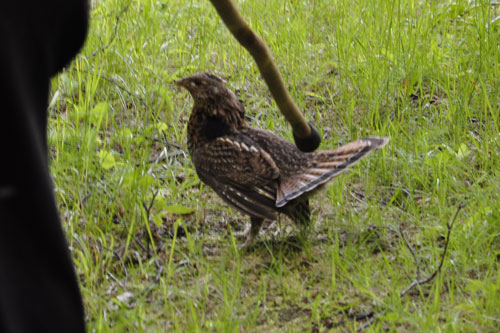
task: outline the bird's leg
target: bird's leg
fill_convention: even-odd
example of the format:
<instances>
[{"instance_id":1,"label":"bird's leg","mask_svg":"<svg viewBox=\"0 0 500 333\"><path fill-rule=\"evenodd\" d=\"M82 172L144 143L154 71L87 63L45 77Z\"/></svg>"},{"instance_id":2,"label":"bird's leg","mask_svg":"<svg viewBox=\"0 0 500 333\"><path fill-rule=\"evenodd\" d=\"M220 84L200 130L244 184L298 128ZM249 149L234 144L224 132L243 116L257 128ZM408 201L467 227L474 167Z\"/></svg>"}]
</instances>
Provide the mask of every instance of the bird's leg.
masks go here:
<instances>
[{"instance_id":1,"label":"bird's leg","mask_svg":"<svg viewBox=\"0 0 500 333\"><path fill-rule=\"evenodd\" d=\"M260 218L251 217L251 226L249 238L253 241L258 235L260 230L260 228L263 222L263 220L264 219Z\"/></svg>"},{"instance_id":2,"label":"bird's leg","mask_svg":"<svg viewBox=\"0 0 500 333\"><path fill-rule=\"evenodd\" d=\"M298 238L303 241L307 240L309 237L313 228L312 227L311 219L310 217L311 213L310 211L309 200L305 199L297 202L293 205L290 206L289 215L293 219L295 223L299 228Z\"/></svg>"},{"instance_id":3,"label":"bird's leg","mask_svg":"<svg viewBox=\"0 0 500 333\"><path fill-rule=\"evenodd\" d=\"M310 239L312 231L313 231L312 224L309 220L308 222L299 224L298 226L299 228L298 238L302 241L306 241Z\"/></svg>"},{"instance_id":4,"label":"bird's leg","mask_svg":"<svg viewBox=\"0 0 500 333\"><path fill-rule=\"evenodd\" d=\"M258 236L260 228L263 222L263 218L251 217L251 223L250 227L247 227L243 233L240 233L240 236L244 236L247 238L246 239L243 244L240 245L239 248L242 249L246 248L252 245L256 237Z\"/></svg>"}]
</instances>

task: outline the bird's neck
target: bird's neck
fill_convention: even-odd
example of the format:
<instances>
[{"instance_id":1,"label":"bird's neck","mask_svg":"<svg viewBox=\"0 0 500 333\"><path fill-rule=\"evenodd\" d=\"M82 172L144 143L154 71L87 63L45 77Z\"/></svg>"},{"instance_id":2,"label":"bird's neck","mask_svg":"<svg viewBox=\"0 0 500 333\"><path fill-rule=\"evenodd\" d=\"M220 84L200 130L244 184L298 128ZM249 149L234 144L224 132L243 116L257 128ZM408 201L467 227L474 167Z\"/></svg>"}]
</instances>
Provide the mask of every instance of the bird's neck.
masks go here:
<instances>
[{"instance_id":1,"label":"bird's neck","mask_svg":"<svg viewBox=\"0 0 500 333\"><path fill-rule=\"evenodd\" d=\"M209 109L204 106L197 105L195 104L189 120L187 132L188 134L188 147L190 151L195 148L208 142L211 142L219 137L238 133L240 129L247 126L246 122L237 114L233 112L230 113L224 112L219 108L215 108Z\"/></svg>"}]
</instances>

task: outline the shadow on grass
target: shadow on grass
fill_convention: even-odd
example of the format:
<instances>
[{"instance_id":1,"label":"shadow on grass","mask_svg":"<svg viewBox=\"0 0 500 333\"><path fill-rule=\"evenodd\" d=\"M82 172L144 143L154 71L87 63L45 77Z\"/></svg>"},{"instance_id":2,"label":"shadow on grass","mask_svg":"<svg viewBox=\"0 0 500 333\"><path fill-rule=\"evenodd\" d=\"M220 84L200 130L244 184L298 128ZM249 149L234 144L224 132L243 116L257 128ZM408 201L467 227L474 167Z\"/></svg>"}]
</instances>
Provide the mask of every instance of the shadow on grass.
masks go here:
<instances>
[{"instance_id":1,"label":"shadow on grass","mask_svg":"<svg viewBox=\"0 0 500 333\"><path fill-rule=\"evenodd\" d=\"M257 241L243 251L250 253L256 253L261 251L274 253L279 252L283 253L284 255L288 254L297 253L301 252L308 246L306 238L295 235L291 235L283 238L275 238Z\"/></svg>"}]
</instances>

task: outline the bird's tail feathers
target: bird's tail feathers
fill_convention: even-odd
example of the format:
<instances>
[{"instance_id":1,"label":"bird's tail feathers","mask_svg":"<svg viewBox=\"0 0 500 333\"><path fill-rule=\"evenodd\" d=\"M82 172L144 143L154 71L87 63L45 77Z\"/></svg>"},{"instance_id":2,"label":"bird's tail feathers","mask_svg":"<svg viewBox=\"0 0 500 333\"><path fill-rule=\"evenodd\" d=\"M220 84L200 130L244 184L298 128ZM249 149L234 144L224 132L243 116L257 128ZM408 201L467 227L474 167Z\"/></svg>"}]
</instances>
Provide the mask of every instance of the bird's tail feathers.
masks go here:
<instances>
[{"instance_id":1,"label":"bird's tail feathers","mask_svg":"<svg viewBox=\"0 0 500 333\"><path fill-rule=\"evenodd\" d=\"M327 182L344 171L349 167L373 151L380 149L388 143L389 138L367 137L356 141L352 142L333 150L315 152L311 154L311 167L305 170L301 173L291 177L284 182L280 184L277 193L276 206L281 207L306 192L312 191L319 186Z\"/></svg>"}]
</instances>

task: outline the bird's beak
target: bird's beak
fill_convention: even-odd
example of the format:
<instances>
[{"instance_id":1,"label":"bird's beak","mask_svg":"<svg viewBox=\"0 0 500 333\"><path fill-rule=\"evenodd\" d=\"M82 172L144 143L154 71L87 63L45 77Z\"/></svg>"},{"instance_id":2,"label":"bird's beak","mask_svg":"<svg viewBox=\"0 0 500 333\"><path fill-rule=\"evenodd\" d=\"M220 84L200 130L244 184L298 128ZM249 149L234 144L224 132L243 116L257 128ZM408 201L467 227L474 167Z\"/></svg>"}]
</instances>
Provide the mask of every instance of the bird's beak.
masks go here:
<instances>
[{"instance_id":1,"label":"bird's beak","mask_svg":"<svg viewBox=\"0 0 500 333\"><path fill-rule=\"evenodd\" d=\"M185 79L181 79L176 81L175 80L175 84L180 87L184 87L186 86L185 83L186 85Z\"/></svg>"}]
</instances>

